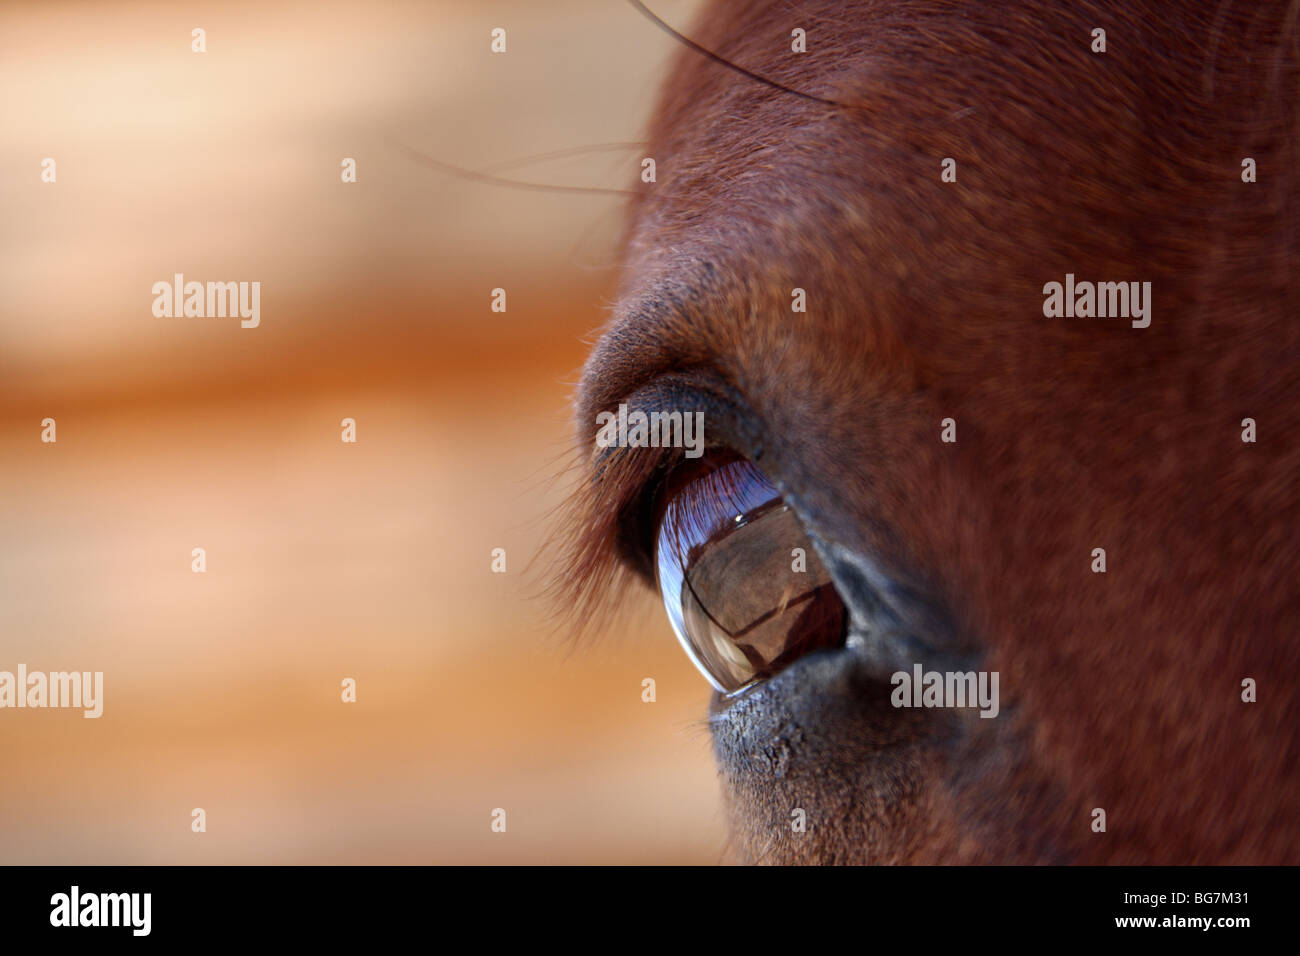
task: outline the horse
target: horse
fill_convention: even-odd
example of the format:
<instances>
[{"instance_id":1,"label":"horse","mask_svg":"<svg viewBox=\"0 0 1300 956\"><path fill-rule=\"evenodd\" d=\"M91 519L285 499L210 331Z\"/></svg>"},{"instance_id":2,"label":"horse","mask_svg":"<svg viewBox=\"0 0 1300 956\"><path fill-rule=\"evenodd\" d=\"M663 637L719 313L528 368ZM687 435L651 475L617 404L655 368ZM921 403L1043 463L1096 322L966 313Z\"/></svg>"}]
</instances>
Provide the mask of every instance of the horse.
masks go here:
<instances>
[{"instance_id":1,"label":"horse","mask_svg":"<svg viewBox=\"0 0 1300 956\"><path fill-rule=\"evenodd\" d=\"M715 685L708 720L727 811L731 859L756 864L1294 864L1300 856L1297 474L1300 470L1300 326L1297 322L1297 3L1151 1L981 4L941 0L712 0L686 32L652 115L646 150L656 172L628 201L617 299L583 370L574 408L583 474L570 511L569 593L590 612L632 585L659 588L680 612L683 643ZM703 415L707 466L672 447L596 447L599 417L620 409ZM997 714L953 703L909 707L898 678L914 673L997 675ZM772 648L745 643L723 618L727 610L784 622ZM738 526L687 536L699 508ZM813 631L791 603L833 606ZM1146 290L1141 316L1115 298L1121 289ZM746 527L752 537L690 579Z\"/></svg>"}]
</instances>

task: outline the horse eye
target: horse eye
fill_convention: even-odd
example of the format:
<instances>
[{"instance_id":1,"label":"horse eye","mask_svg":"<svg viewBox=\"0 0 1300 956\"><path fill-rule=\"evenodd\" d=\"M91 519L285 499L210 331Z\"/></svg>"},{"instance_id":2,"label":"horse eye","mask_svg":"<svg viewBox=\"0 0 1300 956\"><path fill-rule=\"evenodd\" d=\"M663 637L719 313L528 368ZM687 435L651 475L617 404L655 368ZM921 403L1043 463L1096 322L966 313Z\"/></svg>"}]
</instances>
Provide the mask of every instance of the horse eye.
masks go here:
<instances>
[{"instance_id":1,"label":"horse eye","mask_svg":"<svg viewBox=\"0 0 1300 956\"><path fill-rule=\"evenodd\" d=\"M847 619L845 608L799 521L772 483L749 461L737 460L714 467L680 486L665 502L657 540L658 580L670 622L686 653L717 690L728 695L771 675L813 649L844 645Z\"/></svg>"}]
</instances>

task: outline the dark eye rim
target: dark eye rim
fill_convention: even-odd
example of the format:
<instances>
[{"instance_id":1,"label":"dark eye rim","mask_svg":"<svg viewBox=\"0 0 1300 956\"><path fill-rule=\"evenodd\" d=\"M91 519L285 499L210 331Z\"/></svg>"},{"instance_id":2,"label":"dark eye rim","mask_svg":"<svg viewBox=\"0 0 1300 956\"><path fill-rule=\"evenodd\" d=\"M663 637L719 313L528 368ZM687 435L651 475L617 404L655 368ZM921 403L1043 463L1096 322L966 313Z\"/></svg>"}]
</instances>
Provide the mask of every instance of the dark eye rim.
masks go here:
<instances>
[{"instance_id":1,"label":"dark eye rim","mask_svg":"<svg viewBox=\"0 0 1300 956\"><path fill-rule=\"evenodd\" d=\"M613 399L605 410L615 411L620 403L648 412L705 412L705 459L745 458L762 469L797 515L821 559L847 612L850 643L840 651L864 659L869 670L886 675L920 660L939 670L969 670L979 657L984 643L951 610L950 598L930 575L917 574L915 568L884 564L857 549L843 537L803 510L797 489L790 488L779 462L781 443L769 435L738 389L713 367L698 366L655 377L625 397ZM695 460L686 459L681 449L637 449L640 454L656 456L646 478L619 491L611 549L618 560L648 587L657 590L656 542L663 504L674 483L688 477ZM745 686L735 700L768 683L764 679ZM626 449L610 449L606 454L627 453Z\"/></svg>"},{"instance_id":2,"label":"dark eye rim","mask_svg":"<svg viewBox=\"0 0 1300 956\"><path fill-rule=\"evenodd\" d=\"M885 675L921 659L942 670L968 670L979 657L985 642L952 611L951 599L935 577L893 562L887 566L858 549L820 520L810 521L797 490L789 487L775 451L783 445L771 437L742 395L715 367L700 365L657 376L624 397L612 399L604 410L615 411L620 403L648 412L705 412L705 458L742 457L761 467L799 518L829 573L849 619L850 644L843 652L867 657L871 669ZM657 590L656 543L663 502L672 483L687 476L694 460L686 459L681 449L638 449L640 453L657 456L647 478L620 491L615 517L613 552L619 561L647 586ZM759 680L745 688L761 687L767 682Z\"/></svg>"}]
</instances>

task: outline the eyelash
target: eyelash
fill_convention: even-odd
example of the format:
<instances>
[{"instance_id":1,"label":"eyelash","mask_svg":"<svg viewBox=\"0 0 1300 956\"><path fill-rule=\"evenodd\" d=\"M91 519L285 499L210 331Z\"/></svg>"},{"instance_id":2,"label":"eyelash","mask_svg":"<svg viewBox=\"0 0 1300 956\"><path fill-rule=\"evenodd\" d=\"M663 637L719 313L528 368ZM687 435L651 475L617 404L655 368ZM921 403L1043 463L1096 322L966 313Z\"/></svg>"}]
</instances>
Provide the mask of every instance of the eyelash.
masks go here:
<instances>
[{"instance_id":1,"label":"eyelash","mask_svg":"<svg viewBox=\"0 0 1300 956\"><path fill-rule=\"evenodd\" d=\"M634 582L659 592L657 546L661 519L674 494L704 472L741 459L762 467L766 443L743 397L722 372L706 365L684 366L641 383L631 394L608 392L585 409L582 417L592 425L579 436L580 468L546 548L553 556L546 594L552 603L554 624L580 643L619 611ZM706 425L704 457L687 459L680 448L612 446L604 449L595 445L597 412L616 408L624 402L630 411L704 413Z\"/></svg>"},{"instance_id":2,"label":"eyelash","mask_svg":"<svg viewBox=\"0 0 1300 956\"><path fill-rule=\"evenodd\" d=\"M579 436L572 487L560 507L560 518L544 548L552 555L548 583L543 590L554 610L554 623L579 641L616 613L633 580L655 588L655 537L666 492L699 460L685 460L682 449L646 447L595 448L595 407L586 418L593 423L590 432ZM706 413L706 456L719 454L725 447L740 445L732 455L757 451L742 428L748 419L739 398L714 369L692 365L643 383L632 394L607 396L601 403L615 409L620 403L648 412Z\"/></svg>"},{"instance_id":3,"label":"eyelash","mask_svg":"<svg viewBox=\"0 0 1300 956\"><path fill-rule=\"evenodd\" d=\"M672 468L673 448L610 448L593 455L588 447L580 449L581 463L575 470L574 483L561 506L562 517L545 547L553 556L547 593L559 626L579 641L616 612L633 579L652 586L654 579L651 545L658 496Z\"/></svg>"}]
</instances>

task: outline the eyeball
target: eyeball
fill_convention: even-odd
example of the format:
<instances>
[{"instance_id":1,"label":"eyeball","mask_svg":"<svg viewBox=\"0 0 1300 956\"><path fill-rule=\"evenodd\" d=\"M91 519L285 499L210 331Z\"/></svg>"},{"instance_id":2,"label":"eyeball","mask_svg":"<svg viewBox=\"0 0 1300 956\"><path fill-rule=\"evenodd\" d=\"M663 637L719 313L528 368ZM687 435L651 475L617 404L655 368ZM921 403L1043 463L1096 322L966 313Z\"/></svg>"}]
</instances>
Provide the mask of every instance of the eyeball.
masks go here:
<instances>
[{"instance_id":1,"label":"eyeball","mask_svg":"<svg viewBox=\"0 0 1300 956\"><path fill-rule=\"evenodd\" d=\"M847 621L846 610L797 517L763 473L749 461L733 460L707 469L681 484L665 501L656 542L658 582L671 625L689 658L720 693L731 694L774 674L811 650L844 645Z\"/></svg>"}]
</instances>

